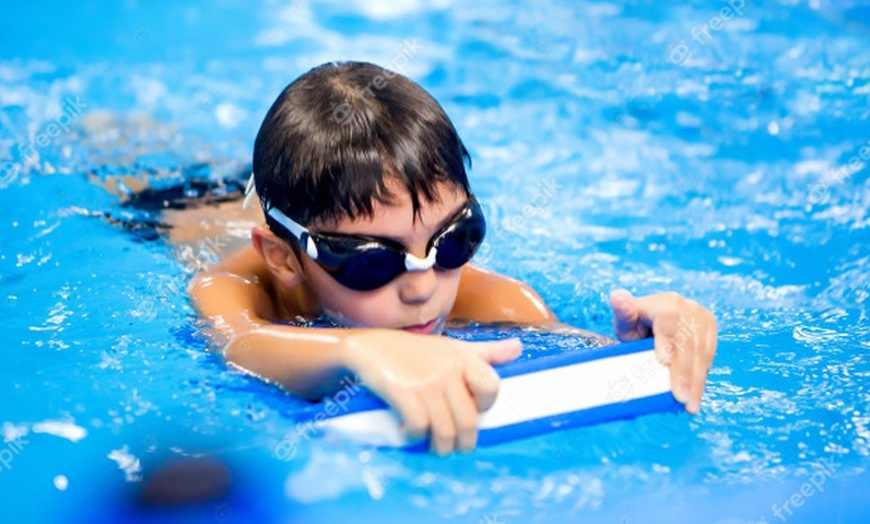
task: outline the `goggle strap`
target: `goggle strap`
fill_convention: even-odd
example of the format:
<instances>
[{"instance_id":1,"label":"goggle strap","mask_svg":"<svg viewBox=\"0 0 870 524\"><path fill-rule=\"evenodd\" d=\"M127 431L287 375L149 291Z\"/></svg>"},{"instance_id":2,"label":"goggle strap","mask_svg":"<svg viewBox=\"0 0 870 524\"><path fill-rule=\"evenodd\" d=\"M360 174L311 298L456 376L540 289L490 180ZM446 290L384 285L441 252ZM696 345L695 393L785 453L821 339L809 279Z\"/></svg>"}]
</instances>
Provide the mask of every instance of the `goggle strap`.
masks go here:
<instances>
[{"instance_id":1,"label":"goggle strap","mask_svg":"<svg viewBox=\"0 0 870 524\"><path fill-rule=\"evenodd\" d=\"M318 252L316 244L310 235L307 232L303 233L304 239L303 243L307 254L313 260L317 260L318 256Z\"/></svg>"},{"instance_id":2,"label":"goggle strap","mask_svg":"<svg viewBox=\"0 0 870 524\"><path fill-rule=\"evenodd\" d=\"M317 259L318 253L317 248L307 229L289 218L285 214L275 207L271 207L268 212L268 215L278 222L294 236L299 239L309 257L313 260Z\"/></svg>"},{"instance_id":3,"label":"goggle strap","mask_svg":"<svg viewBox=\"0 0 870 524\"><path fill-rule=\"evenodd\" d=\"M246 185L245 194L245 198L242 207L243 209L247 209L249 205L251 200L256 196L255 185L255 176L253 171Z\"/></svg>"}]
</instances>

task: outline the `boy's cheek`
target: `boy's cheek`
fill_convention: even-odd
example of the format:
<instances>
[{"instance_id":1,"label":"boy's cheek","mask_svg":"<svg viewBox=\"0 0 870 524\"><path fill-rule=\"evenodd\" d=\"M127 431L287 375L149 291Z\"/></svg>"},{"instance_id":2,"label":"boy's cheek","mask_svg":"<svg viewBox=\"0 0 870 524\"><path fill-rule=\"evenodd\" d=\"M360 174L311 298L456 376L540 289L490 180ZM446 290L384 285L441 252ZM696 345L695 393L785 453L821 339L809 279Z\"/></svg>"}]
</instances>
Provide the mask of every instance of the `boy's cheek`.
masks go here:
<instances>
[{"instance_id":1,"label":"boy's cheek","mask_svg":"<svg viewBox=\"0 0 870 524\"><path fill-rule=\"evenodd\" d=\"M373 315L364 307L358 307L361 305L357 304L346 304L336 307L336 314L343 318L350 327L377 327L383 325L383 322L379 322L377 318L373 318Z\"/></svg>"},{"instance_id":2,"label":"boy's cheek","mask_svg":"<svg viewBox=\"0 0 870 524\"><path fill-rule=\"evenodd\" d=\"M344 292L338 291L329 296L323 296L322 301L324 313L335 319L338 323L351 327L381 327L390 326L390 313L399 310L394 302L386 299L381 293L373 292L362 293L349 291Z\"/></svg>"}]
</instances>

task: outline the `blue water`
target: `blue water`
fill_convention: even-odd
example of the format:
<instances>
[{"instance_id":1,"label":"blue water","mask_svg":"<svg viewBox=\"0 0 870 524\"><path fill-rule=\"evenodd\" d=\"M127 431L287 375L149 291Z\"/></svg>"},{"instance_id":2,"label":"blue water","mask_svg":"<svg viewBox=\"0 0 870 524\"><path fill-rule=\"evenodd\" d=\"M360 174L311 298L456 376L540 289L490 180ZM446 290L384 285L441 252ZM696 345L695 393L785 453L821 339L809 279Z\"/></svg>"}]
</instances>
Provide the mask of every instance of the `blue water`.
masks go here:
<instances>
[{"instance_id":1,"label":"blue water","mask_svg":"<svg viewBox=\"0 0 870 524\"><path fill-rule=\"evenodd\" d=\"M870 1L733 1L741 10L722 15L726 2L477 2L472 6L447 0L325 2L191 2L174 6L128 2L8 5L0 17L0 257L0 400L0 515L3 521L146 519L129 502L144 476L169 458L217 455L232 469L236 486L229 497L174 515L206 522L334 522L349 516L371 522L621 522L863 522L870 479L870 340L868 336L870 163ZM416 79L446 107L473 156L472 186L485 204L491 231L482 265L532 284L564 322L610 334L608 293L619 286L641 295L674 289L710 307L720 320L720 345L700 416L662 415L566 431L445 459L363 449L317 436L290 449L283 445L301 402L223 365L200 336L183 288L192 271L165 242L137 239L98 215L123 215L118 196L94 183L112 174L155 175L168 184L193 171L218 178L244 169L262 116L285 84L314 65L334 59L365 59L396 69ZM527 348L570 348L576 341L524 334ZM505 334L470 330L451 335L481 339Z\"/></svg>"}]
</instances>

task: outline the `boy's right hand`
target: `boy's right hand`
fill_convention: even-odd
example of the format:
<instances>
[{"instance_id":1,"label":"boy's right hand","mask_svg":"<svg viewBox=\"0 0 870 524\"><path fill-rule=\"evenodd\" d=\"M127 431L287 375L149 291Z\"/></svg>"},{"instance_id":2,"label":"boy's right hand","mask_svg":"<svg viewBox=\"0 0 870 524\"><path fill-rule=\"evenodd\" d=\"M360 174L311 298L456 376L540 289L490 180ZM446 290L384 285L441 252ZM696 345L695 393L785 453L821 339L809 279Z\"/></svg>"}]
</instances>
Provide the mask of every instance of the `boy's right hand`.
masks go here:
<instances>
[{"instance_id":1,"label":"boy's right hand","mask_svg":"<svg viewBox=\"0 0 870 524\"><path fill-rule=\"evenodd\" d=\"M455 450L468 451L475 447L477 439L477 413L491 407L498 391L499 378L492 366L515 360L522 353L522 342L516 338L483 342L468 342L441 336L424 335L385 329L369 329L347 336L344 341L344 356L348 369L357 374L365 385L389 404L398 412L409 438L422 438L430 434L431 446L430 450L443 455Z\"/></svg>"}]
</instances>

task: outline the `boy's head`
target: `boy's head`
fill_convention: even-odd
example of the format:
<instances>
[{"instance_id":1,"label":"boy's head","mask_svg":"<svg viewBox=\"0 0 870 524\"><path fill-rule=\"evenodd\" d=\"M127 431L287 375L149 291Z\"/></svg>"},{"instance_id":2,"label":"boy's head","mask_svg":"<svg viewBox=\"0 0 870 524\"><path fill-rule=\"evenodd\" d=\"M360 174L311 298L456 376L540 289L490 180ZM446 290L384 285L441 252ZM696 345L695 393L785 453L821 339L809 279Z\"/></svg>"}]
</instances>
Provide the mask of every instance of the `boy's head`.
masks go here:
<instances>
[{"instance_id":1,"label":"boy's head","mask_svg":"<svg viewBox=\"0 0 870 524\"><path fill-rule=\"evenodd\" d=\"M320 220L372 217L372 203L394 204L395 200L387 189L387 182L396 182L410 193L415 213L420 210L420 196L432 201L437 183L453 185L470 195L465 166L470 158L455 129L441 106L424 90L408 78L370 63L346 62L324 64L313 69L287 86L268 111L255 141L253 167L259 197L304 226ZM267 217L268 224L274 229L278 225Z\"/></svg>"},{"instance_id":2,"label":"boy's head","mask_svg":"<svg viewBox=\"0 0 870 524\"><path fill-rule=\"evenodd\" d=\"M404 327L437 319L439 332L456 296L461 267L440 268L458 238L472 255L484 233L473 229L480 211L474 207L466 172L469 156L455 129L440 105L412 80L372 64L349 62L324 64L299 77L283 91L268 112L255 141L253 167L257 192L264 210L268 227L255 229L253 242L278 280L288 288L306 282L307 291L314 292L323 312L349 325L380 327ZM376 275L380 267L376 264L350 277L326 270L327 254L340 261L342 246L321 244L319 240L333 234L352 234L388 239L385 243L410 254L409 269L382 285ZM455 222L465 238L451 231L450 242L430 251L429 240L459 212L463 215ZM372 275L374 286L359 287L367 271ZM320 248L317 265L308 257ZM439 265L432 267L437 252Z\"/></svg>"}]
</instances>

